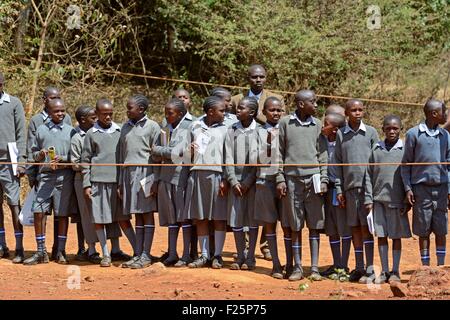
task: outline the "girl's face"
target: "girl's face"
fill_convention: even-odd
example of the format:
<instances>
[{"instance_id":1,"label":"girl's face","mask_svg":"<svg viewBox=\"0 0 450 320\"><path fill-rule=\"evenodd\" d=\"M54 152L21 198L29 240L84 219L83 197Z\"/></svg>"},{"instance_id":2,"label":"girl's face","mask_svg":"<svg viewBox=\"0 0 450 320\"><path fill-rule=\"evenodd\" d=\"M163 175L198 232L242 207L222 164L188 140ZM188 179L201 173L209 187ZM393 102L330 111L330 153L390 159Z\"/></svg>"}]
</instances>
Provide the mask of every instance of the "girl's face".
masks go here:
<instances>
[{"instance_id":1,"label":"girl's face","mask_svg":"<svg viewBox=\"0 0 450 320\"><path fill-rule=\"evenodd\" d=\"M225 109L225 105L222 101L222 103L219 103L213 107L208 110L207 115L208 118L210 122L214 124L216 123L220 123L224 121Z\"/></svg>"},{"instance_id":2,"label":"girl's face","mask_svg":"<svg viewBox=\"0 0 450 320\"><path fill-rule=\"evenodd\" d=\"M384 133L386 138L386 142L391 143L395 143L399 138L401 127L400 123L397 120L393 119L388 122L389 123L384 124L382 129Z\"/></svg>"},{"instance_id":3,"label":"girl's face","mask_svg":"<svg viewBox=\"0 0 450 320\"><path fill-rule=\"evenodd\" d=\"M127 115L130 120L133 121L139 120L142 116L144 112L143 108L139 107L133 100L128 100L127 105Z\"/></svg>"},{"instance_id":4,"label":"girl's face","mask_svg":"<svg viewBox=\"0 0 450 320\"><path fill-rule=\"evenodd\" d=\"M269 102L268 107L263 109L263 114L266 116L267 122L274 124L278 123L283 113L283 109L281 105L278 101L271 101L273 102Z\"/></svg>"},{"instance_id":5,"label":"girl's face","mask_svg":"<svg viewBox=\"0 0 450 320\"><path fill-rule=\"evenodd\" d=\"M89 111L89 112L86 116L82 118L82 125L87 128L91 128L94 125L97 120L97 116L94 109L93 109Z\"/></svg>"},{"instance_id":6,"label":"girl's face","mask_svg":"<svg viewBox=\"0 0 450 320\"><path fill-rule=\"evenodd\" d=\"M105 104L98 106L96 110L97 119L98 122L101 127L108 128L112 125L113 107L111 104Z\"/></svg>"},{"instance_id":7,"label":"girl's face","mask_svg":"<svg viewBox=\"0 0 450 320\"><path fill-rule=\"evenodd\" d=\"M241 101L237 107L236 111L236 115L239 120L242 121L248 121L248 120L253 118L254 114L254 112L253 110L249 108L247 103Z\"/></svg>"},{"instance_id":8,"label":"girl's face","mask_svg":"<svg viewBox=\"0 0 450 320\"><path fill-rule=\"evenodd\" d=\"M183 114L180 110L173 106L169 104L165 106L165 116L167 123L172 125L173 124L177 123L183 118Z\"/></svg>"},{"instance_id":9,"label":"girl's face","mask_svg":"<svg viewBox=\"0 0 450 320\"><path fill-rule=\"evenodd\" d=\"M347 107L345 112L348 117L348 119L349 123L358 124L361 122L364 115L364 106L360 103L353 103L351 106Z\"/></svg>"}]
</instances>

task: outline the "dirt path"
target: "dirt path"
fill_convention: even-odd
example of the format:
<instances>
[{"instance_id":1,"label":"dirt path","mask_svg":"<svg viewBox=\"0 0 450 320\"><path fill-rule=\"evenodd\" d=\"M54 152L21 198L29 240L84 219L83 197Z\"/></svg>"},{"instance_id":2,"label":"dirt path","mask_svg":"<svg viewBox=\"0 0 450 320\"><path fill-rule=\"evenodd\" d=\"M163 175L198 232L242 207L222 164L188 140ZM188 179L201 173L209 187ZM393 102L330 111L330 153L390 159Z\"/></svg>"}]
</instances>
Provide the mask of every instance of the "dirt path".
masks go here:
<instances>
[{"instance_id":1,"label":"dirt path","mask_svg":"<svg viewBox=\"0 0 450 320\"><path fill-rule=\"evenodd\" d=\"M69 229L67 253L72 264L68 266L59 265L53 262L48 264L33 266L13 265L9 259L0 259L0 299L173 299L275 299L279 300L300 299L389 299L393 298L389 285L370 287L363 285L348 283L341 283L328 280L312 283L307 280L292 283L285 280L276 280L269 276L272 267L271 263L258 256L256 271L232 271L227 268L231 263L234 250L233 234L228 232L224 252L225 268L221 270L205 269L191 269L159 268L155 266L141 270L122 269L118 263L109 268L102 268L98 266L74 261L74 253L76 253L76 230L72 223ZM418 244L416 239L412 238L403 242L403 251L401 263L402 280L406 283L414 270L419 267ZM152 252L156 256L160 256L167 247L167 229L157 227ZM321 235L320 262L321 269L331 264L331 255L327 237ZM26 226L24 242L27 258L36 247L34 239L34 229ZM7 233L7 241L10 248L14 249L14 238L9 210L5 208L6 216L5 222ZM303 242L303 266L310 266L310 262L308 241ZM281 229L278 232L280 258L284 261L284 248ZM131 253L131 248L123 237L120 243L125 252ZM435 249L432 243L431 254L431 264L435 265ZM51 248L52 234L47 234L47 249ZM299 291L300 283L308 283L309 287L305 290ZM375 250L375 264L380 266L377 250ZM353 249L349 265L354 267ZM46 230L52 230L50 219ZM80 281L77 289L77 276L78 272ZM182 245L180 233L179 240L179 249ZM303 238L308 239L306 229ZM309 274L309 268L305 267L305 273Z\"/></svg>"}]
</instances>

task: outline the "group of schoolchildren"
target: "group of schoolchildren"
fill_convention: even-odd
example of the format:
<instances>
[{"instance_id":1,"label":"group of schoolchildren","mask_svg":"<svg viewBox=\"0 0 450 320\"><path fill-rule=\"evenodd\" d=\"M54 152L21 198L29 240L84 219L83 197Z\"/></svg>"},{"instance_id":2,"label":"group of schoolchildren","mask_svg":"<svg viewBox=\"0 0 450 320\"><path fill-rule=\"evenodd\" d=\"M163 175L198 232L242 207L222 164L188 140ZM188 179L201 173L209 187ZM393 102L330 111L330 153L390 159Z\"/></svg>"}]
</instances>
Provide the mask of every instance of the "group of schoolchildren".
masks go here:
<instances>
[{"instance_id":1,"label":"group of schoolchildren","mask_svg":"<svg viewBox=\"0 0 450 320\"><path fill-rule=\"evenodd\" d=\"M413 207L412 232L418 236L422 265L430 265L430 234L435 233L438 266L445 264L448 196L450 192L447 165L435 163L450 161L450 134L439 126L446 122L446 105L433 98L424 105L425 121L407 131L405 143L399 138L402 128L401 119L394 115L385 116L383 123L384 140L380 140L376 130L362 121L365 107L359 99L348 100L344 108L334 104L327 108L323 121L316 118L317 106L315 92L303 89L294 95L295 111L287 116L282 99L267 96L260 115L257 97L244 96L233 106L230 92L217 86L203 102L204 115L196 119L189 111L191 104L189 93L183 89L176 90L164 109L165 118L161 126L146 116L150 102L144 95L132 95L126 105L128 121L121 125L113 122L114 107L109 99L98 99L95 108L80 106L75 112L78 127L73 128L57 88L47 88L43 94L44 109L30 120L27 141L21 129L25 124L22 107L19 100L3 92L0 101L0 161L8 161L5 142L17 141L20 160L34 161L39 165L18 168L17 176L13 176L10 165L0 165L1 192L6 194L12 213L16 238L15 262L30 265L49 262L50 258L63 265L68 263L65 251L69 218L77 224L78 256L106 268L114 261L126 261L121 265L135 270L149 266L156 258L150 255L155 229L154 213L158 212L159 224L168 228L168 250L161 261L167 266L198 268L209 266L217 270L224 266L223 249L227 231L233 232L237 255L229 268L233 270L253 270L256 266L255 252L259 228L263 226L273 264L271 277L293 281L302 280L302 228L307 224L311 259L310 279L317 281L325 277L363 283L370 281L381 283L400 280L401 239L412 237L407 213ZM37 252L25 260L22 242L23 232L17 217L19 210L19 177L26 172L36 193L33 207ZM319 249L321 232L329 237L333 263L327 270L319 273ZM46 218L53 212L55 219L55 239L51 256L46 251ZM286 259L283 267L278 254L276 227L279 221L283 230ZM376 276L373 268L374 236L378 238L378 247L382 269ZM0 231L0 258L9 255L2 220ZM121 250L119 240L123 232L133 248L133 255L129 256ZM347 265L353 241L356 267L351 273ZM180 227L183 239L182 256L178 257L177 242ZM392 269L389 268L388 238L393 240ZM96 250L97 241L101 248L101 256ZM16 110L8 116L7 107ZM131 223L132 214L135 218L134 229Z\"/></svg>"}]
</instances>

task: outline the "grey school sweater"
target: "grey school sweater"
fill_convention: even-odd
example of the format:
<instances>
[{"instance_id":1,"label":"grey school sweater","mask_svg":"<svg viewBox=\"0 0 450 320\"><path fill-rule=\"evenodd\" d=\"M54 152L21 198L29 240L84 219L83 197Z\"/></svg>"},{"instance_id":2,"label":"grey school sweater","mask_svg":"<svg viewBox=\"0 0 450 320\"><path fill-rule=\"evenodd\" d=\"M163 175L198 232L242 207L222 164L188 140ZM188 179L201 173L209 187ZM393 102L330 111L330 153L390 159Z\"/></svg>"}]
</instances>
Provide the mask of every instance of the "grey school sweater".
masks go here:
<instances>
[{"instance_id":1,"label":"grey school sweater","mask_svg":"<svg viewBox=\"0 0 450 320\"><path fill-rule=\"evenodd\" d=\"M57 124L57 125L50 121L43 125L42 125L37 129L35 138L31 149L34 161L39 162L51 162L48 156L43 160L39 160L40 154L40 150L47 149L51 146L55 147L55 154L61 158L61 162L70 162L70 145L72 136L76 133L75 129L71 126L63 123ZM54 171L49 166L45 165L40 167L39 173Z\"/></svg>"},{"instance_id":2,"label":"grey school sweater","mask_svg":"<svg viewBox=\"0 0 450 320\"><path fill-rule=\"evenodd\" d=\"M337 132L336 143L334 155L335 163L337 164L348 163L367 163L371 154L373 148L379 140L378 134L374 128L361 122L359 129L355 133L348 125ZM355 188L364 187L364 177L366 169L366 166L336 166L336 178L335 185L337 190L337 194L341 194L345 191Z\"/></svg>"},{"instance_id":3,"label":"grey school sweater","mask_svg":"<svg viewBox=\"0 0 450 320\"><path fill-rule=\"evenodd\" d=\"M16 142L18 153L18 162L26 162L26 154L25 119L24 110L21 101L16 97L3 93L0 99L0 160L3 161L10 160L8 148L8 142Z\"/></svg>"},{"instance_id":4,"label":"grey school sweater","mask_svg":"<svg viewBox=\"0 0 450 320\"><path fill-rule=\"evenodd\" d=\"M118 145L121 133L121 129L117 124L113 123L110 128L105 130L96 123L93 128L92 128L86 133L82 150L81 163L104 164L113 164L117 163L117 153ZM83 173L83 188L87 188L91 186L91 182L108 183L117 183L119 167L115 166L83 166L82 175Z\"/></svg>"},{"instance_id":5,"label":"grey school sweater","mask_svg":"<svg viewBox=\"0 0 450 320\"><path fill-rule=\"evenodd\" d=\"M367 169L365 179L365 204L373 203L374 201L392 204L398 207L404 207L405 193L401 176L399 165L384 165L382 166L368 166ZM386 149L384 141L381 141L376 144L369 159L369 163L400 163L404 153L404 148L402 140L399 139L397 143L389 151Z\"/></svg>"},{"instance_id":6,"label":"grey school sweater","mask_svg":"<svg viewBox=\"0 0 450 320\"><path fill-rule=\"evenodd\" d=\"M303 177L316 174L320 174L322 183L328 183L327 167L319 164L326 164L328 160L327 147L327 142L321 133L321 122L318 118L311 117L305 122L302 125L295 112L289 116L282 118L279 123L279 148L280 156L284 164L317 164L317 166L289 166L281 167L276 178L276 183L285 182L285 176L292 176Z\"/></svg>"},{"instance_id":7,"label":"grey school sweater","mask_svg":"<svg viewBox=\"0 0 450 320\"><path fill-rule=\"evenodd\" d=\"M130 164L149 164L154 163L151 151L153 146L158 143L160 136L160 126L154 121L146 116L134 124L130 121L126 122L122 127L122 129L119 144L119 163ZM159 167L150 167L155 174L155 179L158 180L159 171ZM119 183L123 182L122 181L121 177L119 177ZM123 169L118 173L121 174Z\"/></svg>"},{"instance_id":8,"label":"grey school sweater","mask_svg":"<svg viewBox=\"0 0 450 320\"><path fill-rule=\"evenodd\" d=\"M79 127L75 127L76 132L72 138L71 140L70 157L71 162L74 164L72 167L73 170L78 173L81 173L82 169L83 168L79 165L81 162L82 150L86 133Z\"/></svg>"},{"instance_id":9,"label":"grey school sweater","mask_svg":"<svg viewBox=\"0 0 450 320\"><path fill-rule=\"evenodd\" d=\"M425 124L422 123L418 126L414 127L407 131L405 142L405 150L402 162L407 163L420 162L424 163L429 162L450 162L450 135L445 129L441 128L434 130L429 130ZM448 165L426 165L424 166L401 166L401 173L406 192L412 189L412 185L422 183L428 185L448 184Z\"/></svg>"},{"instance_id":10,"label":"grey school sweater","mask_svg":"<svg viewBox=\"0 0 450 320\"><path fill-rule=\"evenodd\" d=\"M153 148L152 153L154 160L159 162L160 161L165 164L173 164L174 162L178 164L186 163L190 163L190 159L185 157L185 150L189 147L191 128L193 122L191 117L184 117L175 129L173 128L167 145L163 147L162 137L158 140L158 144ZM187 180L189 173L189 166L164 166L160 168L159 179L160 180L179 186L184 187L187 185ZM165 128L166 133L170 132L171 128L168 124Z\"/></svg>"},{"instance_id":11,"label":"grey school sweater","mask_svg":"<svg viewBox=\"0 0 450 320\"><path fill-rule=\"evenodd\" d=\"M257 158L257 122L254 120L248 128L244 128L241 122L239 121L231 125L231 126L227 131L225 146L226 164L256 164ZM239 183L241 183L249 187L255 183L256 179L256 167L244 166L226 166L225 168L228 181L232 187Z\"/></svg>"}]
</instances>

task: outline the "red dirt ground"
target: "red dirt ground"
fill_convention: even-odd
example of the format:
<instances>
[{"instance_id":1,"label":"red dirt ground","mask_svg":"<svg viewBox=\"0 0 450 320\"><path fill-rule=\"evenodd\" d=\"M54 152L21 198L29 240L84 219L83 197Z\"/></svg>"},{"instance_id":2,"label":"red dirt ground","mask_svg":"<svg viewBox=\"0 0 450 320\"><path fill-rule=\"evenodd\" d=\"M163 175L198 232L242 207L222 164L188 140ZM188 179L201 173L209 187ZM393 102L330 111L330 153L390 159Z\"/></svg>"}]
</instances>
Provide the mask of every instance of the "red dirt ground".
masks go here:
<instances>
[{"instance_id":1,"label":"red dirt ground","mask_svg":"<svg viewBox=\"0 0 450 320\"><path fill-rule=\"evenodd\" d=\"M121 299L185 299L189 300L204 299L212 300L259 299L294 300L311 299L315 300L358 299L395 299L388 284L377 286L371 286L325 280L318 282L311 282L305 279L299 282L292 282L274 279L269 276L272 267L271 263L258 256L256 271L238 271L228 270L234 250L234 241L232 233L227 233L224 252L225 267L221 270L205 269L191 269L161 268L154 266L141 270L122 269L118 263L108 269L87 263L73 261L76 250L76 227L71 223L69 230L67 251L71 262L69 266L59 265L53 262L34 266L13 265L10 259L0 259L0 299ZM420 265L417 238L403 240L403 250L401 264L402 281L406 284L412 274ZM160 256L167 247L167 228L157 227L152 250L153 255ZM324 269L332 262L327 236L321 235L320 266ZM24 244L28 258L35 249L34 232L33 227L25 227ZM14 249L14 238L9 211L5 206L5 223L7 234L7 241L10 248ZM308 275L310 262L308 241L303 242L303 263L306 275ZM78 270L80 277L79 288L69 289L71 280ZM285 260L281 228L278 232L280 259ZM52 241L52 219L48 221L47 248L50 249ZM122 250L131 254L131 248L123 236L121 242ZM436 264L433 238L431 250L432 255L431 264ZM299 290L299 284L308 283L309 287L303 291ZM375 250L375 264L380 265L377 250ZM354 267L353 249L350 260L350 266ZM180 232L179 241L179 249L182 245ZM306 229L303 238L307 239ZM440 298L450 299L448 295Z\"/></svg>"}]
</instances>

